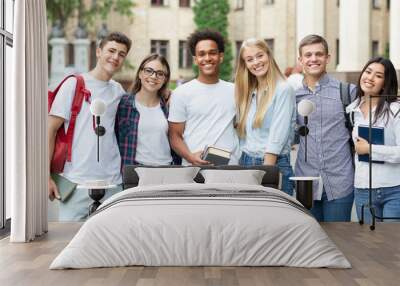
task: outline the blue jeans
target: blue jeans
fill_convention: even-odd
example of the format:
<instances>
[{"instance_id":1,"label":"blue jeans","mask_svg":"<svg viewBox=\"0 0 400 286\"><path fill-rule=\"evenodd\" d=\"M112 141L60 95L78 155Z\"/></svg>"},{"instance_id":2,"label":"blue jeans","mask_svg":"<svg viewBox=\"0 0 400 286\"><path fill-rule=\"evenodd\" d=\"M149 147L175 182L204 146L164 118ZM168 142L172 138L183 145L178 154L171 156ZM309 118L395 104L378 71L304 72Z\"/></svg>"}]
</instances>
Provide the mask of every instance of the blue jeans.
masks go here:
<instances>
[{"instance_id":1,"label":"blue jeans","mask_svg":"<svg viewBox=\"0 0 400 286\"><path fill-rule=\"evenodd\" d=\"M381 217L400 217L400 186L393 186L395 187L373 188L372 191L372 204L375 208L375 215ZM357 213L359 220L361 217L361 206L369 203L369 195L368 188L355 188L355 202ZM370 211L368 207L364 207L364 223L371 223L371 215ZM382 220L377 219L378 222Z\"/></svg>"},{"instance_id":2,"label":"blue jeans","mask_svg":"<svg viewBox=\"0 0 400 286\"><path fill-rule=\"evenodd\" d=\"M286 193L291 196L293 195L294 183L293 181L289 180L289 177L295 176L291 165L290 164L290 154L283 154L278 156L277 161L277 166L279 170L282 175L282 190ZM263 165L264 161L264 158L257 157L253 157L242 151L242 154L239 160L239 164L243 166Z\"/></svg>"},{"instance_id":3,"label":"blue jeans","mask_svg":"<svg viewBox=\"0 0 400 286\"><path fill-rule=\"evenodd\" d=\"M322 222L331 222L344 221L348 222L351 218L351 213L353 202L354 196L353 192L345 197L328 201L327 196L324 190L322 195L321 200L313 200L313 206L310 211L316 219L317 221Z\"/></svg>"},{"instance_id":4,"label":"blue jeans","mask_svg":"<svg viewBox=\"0 0 400 286\"><path fill-rule=\"evenodd\" d=\"M94 201L89 197L87 189L75 189L73 193L69 199L64 202L60 202L59 207L59 221L83 221L88 217L88 213L89 207ZM119 192L122 191L122 185L120 185L111 189L107 189L103 198L100 202L102 202L106 199Z\"/></svg>"}]
</instances>

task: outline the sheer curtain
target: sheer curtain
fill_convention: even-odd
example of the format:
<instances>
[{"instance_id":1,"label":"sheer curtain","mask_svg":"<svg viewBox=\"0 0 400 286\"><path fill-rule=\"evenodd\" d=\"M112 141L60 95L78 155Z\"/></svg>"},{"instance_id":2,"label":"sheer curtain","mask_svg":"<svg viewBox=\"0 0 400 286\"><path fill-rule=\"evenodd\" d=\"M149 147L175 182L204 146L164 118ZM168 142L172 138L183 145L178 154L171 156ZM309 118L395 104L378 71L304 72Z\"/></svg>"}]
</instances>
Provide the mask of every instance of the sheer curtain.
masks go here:
<instances>
[{"instance_id":1,"label":"sheer curtain","mask_svg":"<svg viewBox=\"0 0 400 286\"><path fill-rule=\"evenodd\" d=\"M6 98L6 164L7 168L6 179L6 187L11 189L11 233L10 242L28 242L47 231L47 192L48 160L47 150L48 146L47 135L47 94L48 78L47 47L46 6L45 0L21 0L15 2L14 35L14 46L13 50L14 66L12 85L12 94Z\"/></svg>"}]
</instances>

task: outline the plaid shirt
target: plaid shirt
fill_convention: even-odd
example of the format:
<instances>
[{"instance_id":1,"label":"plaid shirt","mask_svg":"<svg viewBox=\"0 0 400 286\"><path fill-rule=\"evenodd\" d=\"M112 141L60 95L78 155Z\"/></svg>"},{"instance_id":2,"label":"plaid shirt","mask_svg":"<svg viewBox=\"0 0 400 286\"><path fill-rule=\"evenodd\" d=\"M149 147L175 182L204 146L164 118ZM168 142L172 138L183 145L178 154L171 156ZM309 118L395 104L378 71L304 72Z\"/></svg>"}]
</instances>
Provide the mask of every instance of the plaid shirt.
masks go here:
<instances>
[{"instance_id":1,"label":"plaid shirt","mask_svg":"<svg viewBox=\"0 0 400 286\"><path fill-rule=\"evenodd\" d=\"M140 118L140 114L135 105L135 94L125 94L121 99L118 108L116 116L115 128L115 132L120 152L121 158L121 170L124 165L135 165L139 164L135 159L136 155L138 128ZM168 107L163 99L160 100L160 105L166 119L168 118ZM180 159L176 154L172 153L173 163L179 165Z\"/></svg>"}]
</instances>

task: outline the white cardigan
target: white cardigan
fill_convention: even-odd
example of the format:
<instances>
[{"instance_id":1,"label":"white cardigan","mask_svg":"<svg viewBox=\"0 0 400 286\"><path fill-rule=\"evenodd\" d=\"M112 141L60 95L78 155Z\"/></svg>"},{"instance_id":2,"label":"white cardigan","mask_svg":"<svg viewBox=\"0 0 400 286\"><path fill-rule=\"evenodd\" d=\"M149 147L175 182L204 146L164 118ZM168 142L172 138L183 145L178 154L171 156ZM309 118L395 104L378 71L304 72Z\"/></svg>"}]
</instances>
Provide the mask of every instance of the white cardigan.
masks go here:
<instances>
[{"instance_id":1,"label":"white cardigan","mask_svg":"<svg viewBox=\"0 0 400 286\"><path fill-rule=\"evenodd\" d=\"M396 102L389 105L393 113L390 114L388 122L386 116L380 117L374 125L372 126L384 128L384 139L385 145L372 145L372 160L384 161L384 164L372 164L372 188L400 186L400 113L398 113L400 109L400 104ZM357 188L369 188L369 164L358 160L358 155L355 153L355 175L354 186ZM354 126L352 135L354 142L358 136L358 125L369 126L369 118L364 118L364 117L358 105L358 99L345 108L347 113L353 112L354 116ZM372 119L374 116L375 107L372 110ZM393 114L397 115L395 118Z\"/></svg>"}]
</instances>

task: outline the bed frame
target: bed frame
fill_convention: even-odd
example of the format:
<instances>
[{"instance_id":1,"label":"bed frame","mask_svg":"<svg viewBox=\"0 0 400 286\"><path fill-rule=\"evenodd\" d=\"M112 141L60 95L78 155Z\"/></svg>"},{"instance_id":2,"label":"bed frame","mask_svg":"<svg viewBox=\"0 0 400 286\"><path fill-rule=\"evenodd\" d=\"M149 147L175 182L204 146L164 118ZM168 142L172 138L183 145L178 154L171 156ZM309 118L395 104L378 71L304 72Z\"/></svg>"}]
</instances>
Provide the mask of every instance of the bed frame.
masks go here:
<instances>
[{"instance_id":1,"label":"bed frame","mask_svg":"<svg viewBox=\"0 0 400 286\"><path fill-rule=\"evenodd\" d=\"M250 166L248 167L236 165L225 165L223 166L198 166L203 170L208 169L231 170L246 170L251 169L262 170L266 172L262 180L262 185L266 187L271 187L277 189L279 188L280 179L280 175L278 167L274 166L268 166L264 165L258 166ZM134 168L140 167L159 168L183 168L186 166L152 166L130 165L126 165L123 169L122 176L123 174L123 189L126 189L134 187L138 185L139 178ZM204 183L204 178L199 172L194 179L195 182L200 183Z\"/></svg>"}]
</instances>

